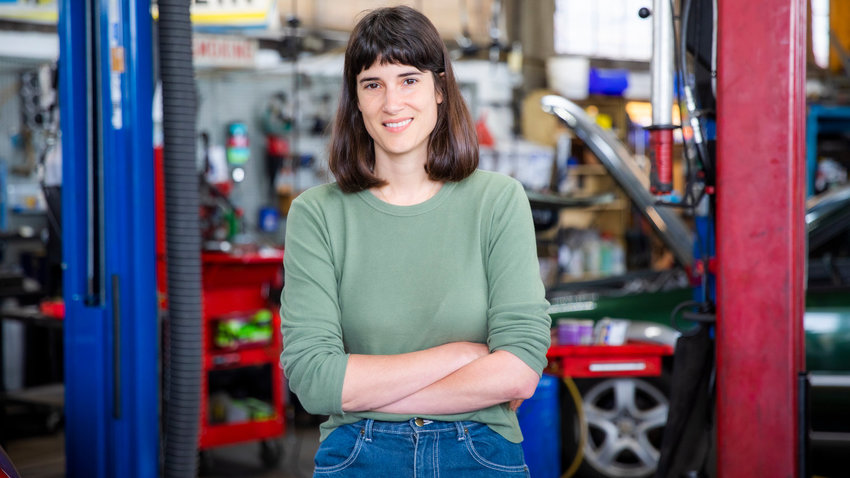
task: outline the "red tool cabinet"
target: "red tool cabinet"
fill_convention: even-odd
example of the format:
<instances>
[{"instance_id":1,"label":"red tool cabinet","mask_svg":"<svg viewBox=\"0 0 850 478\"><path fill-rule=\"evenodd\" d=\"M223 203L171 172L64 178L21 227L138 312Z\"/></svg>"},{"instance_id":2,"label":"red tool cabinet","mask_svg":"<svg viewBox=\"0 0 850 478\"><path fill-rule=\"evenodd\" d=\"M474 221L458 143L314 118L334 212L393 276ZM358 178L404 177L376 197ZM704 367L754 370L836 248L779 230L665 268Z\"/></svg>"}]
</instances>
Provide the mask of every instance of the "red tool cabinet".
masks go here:
<instances>
[{"instance_id":1,"label":"red tool cabinet","mask_svg":"<svg viewBox=\"0 0 850 478\"><path fill-rule=\"evenodd\" d=\"M639 342L630 342L623 345L614 346L608 345L562 345L552 344L547 353L551 370L560 376L567 376L575 378L582 378L628 376L656 376L661 374L662 366L662 357L673 355L673 347L668 345L654 344Z\"/></svg>"},{"instance_id":2,"label":"red tool cabinet","mask_svg":"<svg viewBox=\"0 0 850 478\"><path fill-rule=\"evenodd\" d=\"M285 430L283 406L283 374L279 362L282 343L279 312L269 299L269 291L282 284L282 265L283 251L276 250L266 253L227 254L206 252L202 254L203 309L202 316L202 330L204 345L202 349L203 368L200 431L200 449L205 450L213 447L248 441L262 441L281 436ZM263 328L270 324L271 330L264 332L269 336L256 340L222 344L221 335L225 321L250 321L252 317L264 317ZM264 448L263 461L276 461L279 457ZM256 404L261 411L249 410L246 403Z\"/></svg>"}]
</instances>

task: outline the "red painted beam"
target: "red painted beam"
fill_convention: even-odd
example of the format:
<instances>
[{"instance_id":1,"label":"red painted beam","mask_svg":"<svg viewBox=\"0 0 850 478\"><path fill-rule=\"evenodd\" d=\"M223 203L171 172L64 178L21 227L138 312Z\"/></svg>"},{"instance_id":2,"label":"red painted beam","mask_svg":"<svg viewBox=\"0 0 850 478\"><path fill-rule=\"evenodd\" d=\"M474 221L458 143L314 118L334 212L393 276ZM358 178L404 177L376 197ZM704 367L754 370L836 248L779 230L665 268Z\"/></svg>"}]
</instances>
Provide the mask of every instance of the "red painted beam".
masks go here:
<instances>
[{"instance_id":1,"label":"red painted beam","mask_svg":"<svg viewBox=\"0 0 850 478\"><path fill-rule=\"evenodd\" d=\"M738 477L796 477L799 459L796 413L798 403L797 376L805 367L802 319L804 302L805 229L804 216L805 182L805 0L718 0L718 35L717 128L718 150L717 204L718 308L717 349L718 476L722 478Z\"/></svg>"}]
</instances>

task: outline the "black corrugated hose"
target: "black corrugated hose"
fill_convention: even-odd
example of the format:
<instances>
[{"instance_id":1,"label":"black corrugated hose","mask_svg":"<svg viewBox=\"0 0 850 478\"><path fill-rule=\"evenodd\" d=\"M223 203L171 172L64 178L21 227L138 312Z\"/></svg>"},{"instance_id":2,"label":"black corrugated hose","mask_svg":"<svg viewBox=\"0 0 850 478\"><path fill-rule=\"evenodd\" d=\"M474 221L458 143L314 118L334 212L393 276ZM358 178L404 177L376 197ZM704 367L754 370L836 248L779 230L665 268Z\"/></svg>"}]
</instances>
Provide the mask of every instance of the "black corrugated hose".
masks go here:
<instances>
[{"instance_id":1,"label":"black corrugated hose","mask_svg":"<svg viewBox=\"0 0 850 478\"><path fill-rule=\"evenodd\" d=\"M202 372L201 365L201 278L198 174L196 166L196 96L192 58L192 28L190 20L190 0L159 0L158 39L163 110L164 156L167 253L167 283L169 311L168 341L166 346L164 428L164 476L185 478L197 476L200 396Z\"/></svg>"}]
</instances>

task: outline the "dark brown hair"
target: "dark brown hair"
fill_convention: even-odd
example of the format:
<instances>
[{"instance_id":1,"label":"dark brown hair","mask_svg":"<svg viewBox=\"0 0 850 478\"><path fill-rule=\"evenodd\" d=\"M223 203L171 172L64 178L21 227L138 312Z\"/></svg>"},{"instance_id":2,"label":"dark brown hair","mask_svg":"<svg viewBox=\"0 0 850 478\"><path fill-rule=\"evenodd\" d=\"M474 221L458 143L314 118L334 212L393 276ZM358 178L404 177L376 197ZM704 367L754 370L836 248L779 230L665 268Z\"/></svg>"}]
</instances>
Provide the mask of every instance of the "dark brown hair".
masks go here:
<instances>
[{"instance_id":1,"label":"dark brown hair","mask_svg":"<svg viewBox=\"0 0 850 478\"><path fill-rule=\"evenodd\" d=\"M356 76L376 62L408 65L433 75L436 89L444 99L439 105L436 124L429 138L428 157L425 168L430 179L437 181L459 181L469 176L478 167L478 143L474 124L456 82L447 50L434 25L421 13L407 6L399 6L373 10L358 22L351 34L345 54L342 90L332 132L328 166L344 192L356 192L386 184L383 180L374 175L375 154L373 141L366 129L357 104Z\"/></svg>"}]
</instances>

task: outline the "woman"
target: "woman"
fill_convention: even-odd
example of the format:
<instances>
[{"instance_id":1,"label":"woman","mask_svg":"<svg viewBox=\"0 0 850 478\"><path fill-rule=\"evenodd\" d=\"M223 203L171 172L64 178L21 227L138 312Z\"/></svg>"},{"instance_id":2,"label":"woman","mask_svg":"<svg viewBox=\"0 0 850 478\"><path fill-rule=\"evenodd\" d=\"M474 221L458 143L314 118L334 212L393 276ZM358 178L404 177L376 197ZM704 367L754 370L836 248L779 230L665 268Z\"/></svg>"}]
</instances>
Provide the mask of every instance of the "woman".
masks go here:
<instances>
[{"instance_id":1,"label":"woman","mask_svg":"<svg viewBox=\"0 0 850 478\"><path fill-rule=\"evenodd\" d=\"M365 16L354 28L346 51L340 104L335 121L329 163L337 182L307 190L293 202L287 221L284 292L282 309L284 344L282 361L290 386L308 412L330 416L321 427L321 444L315 459L315 476L528 476L521 450L521 434L513 406L532 395L546 361L550 322L538 268L535 239L528 201L519 183L505 176L477 170L478 154L473 122L458 89L445 47L431 21L413 9L403 6L376 10Z\"/></svg>"}]
</instances>

